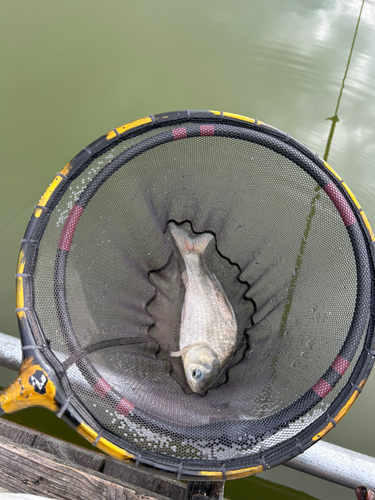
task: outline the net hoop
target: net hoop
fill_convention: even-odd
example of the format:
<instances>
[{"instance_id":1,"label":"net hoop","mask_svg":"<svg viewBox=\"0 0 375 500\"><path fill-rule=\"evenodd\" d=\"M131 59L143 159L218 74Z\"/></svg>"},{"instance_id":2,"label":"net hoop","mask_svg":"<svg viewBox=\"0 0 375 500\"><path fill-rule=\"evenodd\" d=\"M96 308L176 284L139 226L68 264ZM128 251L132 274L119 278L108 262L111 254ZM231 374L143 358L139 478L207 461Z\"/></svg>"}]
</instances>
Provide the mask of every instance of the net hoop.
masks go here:
<instances>
[{"instance_id":1,"label":"net hoop","mask_svg":"<svg viewBox=\"0 0 375 500\"><path fill-rule=\"evenodd\" d=\"M134 463L150 465L181 478L231 479L257 473L281 463L304 451L336 425L360 393L374 363L374 292L373 288L374 264L373 250L375 238L363 210L345 183L321 158L289 135L256 120L227 113L203 111L185 111L147 117L115 129L82 150L56 177L39 202L30 221L22 244L17 274L17 309L23 345L28 347L24 352L44 359L51 368L51 377L55 378L60 406L58 414L94 445L112 455ZM89 384L101 398L112 398L112 404L123 417L151 422L155 428L178 439L188 433L185 426L170 425L139 409L131 402L122 397L85 357L71 321L65 283L67 261L74 236L84 210L103 184L120 168L136 157L154 148L171 142L188 140L193 137L220 136L252 142L268 148L294 162L308 174L329 197L340 215L348 233L356 259L357 281L357 294L352 322L343 345L329 368L314 386L291 404L271 416L258 420L257 424L267 433L275 433L301 413L301 404L305 414L328 395L346 372L363 337L363 330L367 331L364 347L348 382L326 412L296 436L261 453L225 461L219 465L216 460L180 459L157 453L141 450L100 426L73 393L63 366L50 350L34 306L33 277L38 256L38 246L53 210L59 202L72 181L91 165L95 158L122 141L156 128L161 129L158 133L130 147L109 163L90 181L72 207L63 227L55 257L54 298L62 330L66 333L71 355ZM238 440L251 433L253 422L227 421L222 431Z\"/></svg>"}]
</instances>

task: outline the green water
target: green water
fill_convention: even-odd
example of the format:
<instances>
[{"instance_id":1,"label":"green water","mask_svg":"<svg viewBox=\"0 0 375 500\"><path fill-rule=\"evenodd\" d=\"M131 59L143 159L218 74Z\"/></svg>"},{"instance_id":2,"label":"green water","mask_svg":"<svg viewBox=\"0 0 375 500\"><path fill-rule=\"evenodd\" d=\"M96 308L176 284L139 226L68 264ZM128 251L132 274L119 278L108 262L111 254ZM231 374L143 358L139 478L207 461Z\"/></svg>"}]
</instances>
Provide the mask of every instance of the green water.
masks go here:
<instances>
[{"instance_id":1,"label":"green water","mask_svg":"<svg viewBox=\"0 0 375 500\"><path fill-rule=\"evenodd\" d=\"M14 274L20 242L34 206L56 173L83 147L114 127L152 113L189 108L225 110L257 118L289 133L322 156L329 154L328 162L346 181L362 205L371 224L375 227L375 206L372 202L375 190L375 2L366 0L358 23L363 0L264 0L192 0L188 2L165 0L120 1L22 0L15 2L0 0L1 119L0 210L0 331L18 336L14 299ZM354 492L281 466L258 477L228 482L225 494L233 499L286 498L353 499ZM375 456L373 429L375 375L371 375L362 395L340 425L326 437L328 441ZM13 417L18 421L66 439L75 439L76 435L51 415L41 410L29 410ZM8 370L0 369L0 385L6 385L15 375Z\"/></svg>"}]
</instances>

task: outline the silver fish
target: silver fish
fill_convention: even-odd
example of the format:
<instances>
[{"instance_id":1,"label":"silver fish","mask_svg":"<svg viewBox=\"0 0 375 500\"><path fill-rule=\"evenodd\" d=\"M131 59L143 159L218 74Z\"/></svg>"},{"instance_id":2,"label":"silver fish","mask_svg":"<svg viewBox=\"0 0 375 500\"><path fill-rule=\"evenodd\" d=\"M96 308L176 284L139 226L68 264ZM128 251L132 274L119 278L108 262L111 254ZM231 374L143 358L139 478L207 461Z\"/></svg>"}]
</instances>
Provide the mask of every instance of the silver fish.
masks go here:
<instances>
[{"instance_id":1,"label":"silver fish","mask_svg":"<svg viewBox=\"0 0 375 500\"><path fill-rule=\"evenodd\" d=\"M215 276L207 267L203 259L203 254L208 244L213 238L213 234L205 233L192 237L183 229L170 222L169 227L170 233L183 258L186 269L182 275L183 280L186 291L181 316L181 322L179 344L180 351L170 352L171 356L181 356L187 381L193 392L202 393L212 385L221 373L231 357L236 343L237 327L234 311L221 285Z\"/></svg>"}]
</instances>

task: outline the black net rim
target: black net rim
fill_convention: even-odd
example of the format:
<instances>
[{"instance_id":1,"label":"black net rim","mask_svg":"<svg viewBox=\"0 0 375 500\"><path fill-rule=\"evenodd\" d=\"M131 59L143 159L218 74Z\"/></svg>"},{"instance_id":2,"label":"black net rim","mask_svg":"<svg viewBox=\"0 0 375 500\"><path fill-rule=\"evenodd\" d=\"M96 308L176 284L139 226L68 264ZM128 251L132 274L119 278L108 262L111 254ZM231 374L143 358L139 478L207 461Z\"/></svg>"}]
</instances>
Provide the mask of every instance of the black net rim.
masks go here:
<instances>
[{"instance_id":1,"label":"black net rim","mask_svg":"<svg viewBox=\"0 0 375 500\"><path fill-rule=\"evenodd\" d=\"M55 301L62 313L59 317L63 330L67 332L74 351L81 349L73 331L65 294L65 269L71 242L81 214L98 189L115 171L133 158L154 147L172 141L210 135L229 137L258 143L271 149L293 161L310 175L329 196L343 220L348 232L353 248L365 248L366 259L361 259L362 252L355 252L358 278L357 298L353 319L347 338L334 362L317 384L292 404L272 416L273 432L277 432L287 422L293 420L296 408L301 415L301 400L305 401L305 414L325 397L341 378L352 359L362 337L363 328L358 327L358 322L373 301L373 290L365 289L363 275L374 275L373 243L374 238L370 227L358 203L350 191L333 170L317 155L288 135L255 120L224 113L198 111L156 115L119 128L94 142L73 159L55 178L53 189L49 189L39 203L30 221L21 250L24 260L25 274L31 278L23 280L25 303L21 309L26 310L27 321L20 322L23 345L34 345L38 348L45 346L45 339L33 306L33 288L32 277L36 266L38 246L48 222L50 214L59 201L71 182L89 166L98 154L133 135L139 135L154 127L160 127L160 133L142 141L119 155L93 178L74 205L63 229L57 251L55 265ZM315 441L311 439L317 436L360 390L374 363L373 339L373 309L371 312L365 345L349 381L330 407L329 414L325 413L301 432L298 436L271 448L258 456L229 460L218 467L217 461L203 460L179 460L156 453L142 452L120 438L103 429L99 434L131 454L136 461L153 465L164 470L187 476L202 476L202 470L216 472L224 477L230 471L263 468L276 465L303 451ZM165 430L166 424L140 411L113 390L108 390L108 384L86 358L77 361L90 385L98 388L114 399L114 403L130 418L132 414L137 414L138 419L152 420L155 426ZM61 398L65 407L63 413L73 426L77 427L77 422L90 422L94 428L101 428L73 396L65 374L58 360L48 351L46 357L61 381L64 394ZM264 426L265 432L270 430L271 416L257 422ZM238 422L226 422L228 432L234 431ZM176 426L167 427L168 431L178 435L180 431ZM173 130L163 131L163 127L177 125ZM191 125L179 127L179 123L189 121Z\"/></svg>"}]
</instances>

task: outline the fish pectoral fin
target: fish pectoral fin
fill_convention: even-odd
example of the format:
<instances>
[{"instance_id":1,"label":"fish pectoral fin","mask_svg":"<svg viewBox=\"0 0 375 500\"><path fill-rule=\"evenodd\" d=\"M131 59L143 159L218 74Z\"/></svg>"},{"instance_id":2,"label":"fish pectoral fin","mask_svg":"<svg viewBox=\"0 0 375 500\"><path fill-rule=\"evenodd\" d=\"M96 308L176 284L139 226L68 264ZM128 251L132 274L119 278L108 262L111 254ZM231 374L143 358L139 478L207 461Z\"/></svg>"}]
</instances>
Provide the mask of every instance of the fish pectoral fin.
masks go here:
<instances>
[{"instance_id":1,"label":"fish pectoral fin","mask_svg":"<svg viewBox=\"0 0 375 500\"><path fill-rule=\"evenodd\" d=\"M208 343L204 341L200 341L196 342L192 344L189 345L189 347L194 346L204 345L208 345Z\"/></svg>"},{"instance_id":2,"label":"fish pectoral fin","mask_svg":"<svg viewBox=\"0 0 375 500\"><path fill-rule=\"evenodd\" d=\"M188 346L187 345L184 349L188 350L189 348L197 346L205 345L211 348L211 347L208 342L204 341L199 341L194 343L193 343Z\"/></svg>"},{"instance_id":3,"label":"fish pectoral fin","mask_svg":"<svg viewBox=\"0 0 375 500\"><path fill-rule=\"evenodd\" d=\"M210 346L209 345L207 342L203 341L199 341L199 342L194 343L184 347L184 348L178 351L170 351L170 356L173 357L178 357L182 356L184 359L184 357L189 349L194 346L206 345Z\"/></svg>"},{"instance_id":4,"label":"fish pectoral fin","mask_svg":"<svg viewBox=\"0 0 375 500\"><path fill-rule=\"evenodd\" d=\"M173 357L178 357L182 356L187 353L188 347L184 347L182 350L176 351L170 351L170 356Z\"/></svg>"},{"instance_id":5,"label":"fish pectoral fin","mask_svg":"<svg viewBox=\"0 0 375 500\"><path fill-rule=\"evenodd\" d=\"M185 356L190 347L195 346L204 345L208 345L207 342L201 341L194 343L184 347L184 348L178 351L170 351L170 356L173 357L179 357L181 356L183 360Z\"/></svg>"}]
</instances>

